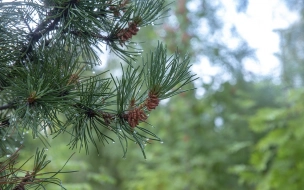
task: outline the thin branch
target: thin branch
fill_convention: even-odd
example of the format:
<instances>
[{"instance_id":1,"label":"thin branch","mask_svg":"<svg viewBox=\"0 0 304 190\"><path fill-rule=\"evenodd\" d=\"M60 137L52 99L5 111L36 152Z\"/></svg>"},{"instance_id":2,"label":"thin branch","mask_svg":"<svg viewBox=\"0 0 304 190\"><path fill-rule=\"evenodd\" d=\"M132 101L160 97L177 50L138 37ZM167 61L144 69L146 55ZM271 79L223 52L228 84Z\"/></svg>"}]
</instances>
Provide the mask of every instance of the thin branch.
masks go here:
<instances>
[{"instance_id":1,"label":"thin branch","mask_svg":"<svg viewBox=\"0 0 304 190\"><path fill-rule=\"evenodd\" d=\"M56 29L56 25L59 23L60 19L66 17L68 13L69 9L65 9L62 14L58 17L54 19L49 18L44 21L38 25L34 31L30 33L29 34L30 40L29 38L29 43L22 48L21 53L21 59L25 59L27 55L33 51L33 47L35 43L36 43L46 34L50 32L55 29ZM74 4L78 2L78 0L72 0L68 3L73 4ZM58 8L55 8L49 12L54 12L54 13L58 11Z\"/></svg>"},{"instance_id":2,"label":"thin branch","mask_svg":"<svg viewBox=\"0 0 304 190\"><path fill-rule=\"evenodd\" d=\"M23 17L23 21L26 25L30 33L32 33L32 31L28 23L25 18L26 17Z\"/></svg>"},{"instance_id":3,"label":"thin branch","mask_svg":"<svg viewBox=\"0 0 304 190\"><path fill-rule=\"evenodd\" d=\"M106 36L100 35L102 34L95 33L83 32L79 30L73 30L75 31L70 31L70 33L78 37L82 35L88 35L92 37L100 39L107 42L108 40L109 42L110 38Z\"/></svg>"},{"instance_id":4,"label":"thin branch","mask_svg":"<svg viewBox=\"0 0 304 190\"><path fill-rule=\"evenodd\" d=\"M54 19L52 23L49 24L49 22L52 20L47 20L39 25L37 27L34 31L33 33L29 34L32 38L29 41L28 45L23 48L21 52L22 54L22 59L26 58L26 55L32 52L34 44L40 40L44 35L55 29L55 26L59 23L60 19L59 17L55 19ZM50 25L46 28L44 28L45 25L49 25L48 24Z\"/></svg>"},{"instance_id":5,"label":"thin branch","mask_svg":"<svg viewBox=\"0 0 304 190\"><path fill-rule=\"evenodd\" d=\"M3 110L13 108L13 104L5 104L7 105L0 106L0 111Z\"/></svg>"}]
</instances>

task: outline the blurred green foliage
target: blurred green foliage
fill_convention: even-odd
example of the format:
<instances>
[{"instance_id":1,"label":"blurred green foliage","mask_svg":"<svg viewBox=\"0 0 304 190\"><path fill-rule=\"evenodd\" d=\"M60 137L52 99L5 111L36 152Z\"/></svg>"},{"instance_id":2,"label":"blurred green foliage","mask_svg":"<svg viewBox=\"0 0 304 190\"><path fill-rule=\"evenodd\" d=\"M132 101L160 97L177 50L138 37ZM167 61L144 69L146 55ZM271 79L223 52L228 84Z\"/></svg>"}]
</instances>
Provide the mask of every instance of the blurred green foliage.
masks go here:
<instances>
[{"instance_id":1,"label":"blurred green foliage","mask_svg":"<svg viewBox=\"0 0 304 190\"><path fill-rule=\"evenodd\" d=\"M301 189L304 185L303 181L301 180L303 175L303 162L304 150L302 145L303 143L304 131L303 126L303 114L304 108L303 89L291 90L284 100L286 105L278 108L268 108L260 109L250 120L250 127L255 133L262 134L262 138L252 146L252 152L248 166L238 166L234 167L234 171L240 174L242 181L249 184L256 185L256 189L260 190L281 189L288 189L292 190Z\"/></svg>"}]
</instances>

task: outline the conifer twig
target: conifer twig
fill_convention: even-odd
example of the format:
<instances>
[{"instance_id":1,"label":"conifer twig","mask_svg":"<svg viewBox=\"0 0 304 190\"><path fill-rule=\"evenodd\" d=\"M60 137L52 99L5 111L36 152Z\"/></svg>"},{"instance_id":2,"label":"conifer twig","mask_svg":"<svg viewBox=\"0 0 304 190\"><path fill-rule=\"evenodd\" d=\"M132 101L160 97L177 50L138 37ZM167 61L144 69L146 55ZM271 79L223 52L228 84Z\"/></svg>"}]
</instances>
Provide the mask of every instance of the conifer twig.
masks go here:
<instances>
[{"instance_id":1,"label":"conifer twig","mask_svg":"<svg viewBox=\"0 0 304 190\"><path fill-rule=\"evenodd\" d=\"M9 109L13 107L13 104L8 104L0 106L0 112L2 110Z\"/></svg>"},{"instance_id":2,"label":"conifer twig","mask_svg":"<svg viewBox=\"0 0 304 190\"><path fill-rule=\"evenodd\" d=\"M66 9L61 13L60 17L56 17L55 19L49 18L48 18L37 26L35 30L29 34L30 40L29 38L29 43L22 48L21 53L21 59L27 58L26 57L26 55L32 52L34 44L38 42L40 39L51 31L55 29L59 22L61 18L66 17L68 13L68 9ZM78 3L78 0L72 0L68 3L73 4ZM51 10L50 13L58 11L58 8L55 8Z\"/></svg>"}]
</instances>

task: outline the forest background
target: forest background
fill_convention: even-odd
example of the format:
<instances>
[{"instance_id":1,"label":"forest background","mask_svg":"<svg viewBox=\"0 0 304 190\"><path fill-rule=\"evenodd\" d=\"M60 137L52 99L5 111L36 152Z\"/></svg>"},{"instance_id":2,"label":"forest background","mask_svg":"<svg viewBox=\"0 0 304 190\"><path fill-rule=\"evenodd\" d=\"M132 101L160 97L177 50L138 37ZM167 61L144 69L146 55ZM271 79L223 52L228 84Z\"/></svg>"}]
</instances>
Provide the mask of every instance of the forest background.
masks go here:
<instances>
[{"instance_id":1,"label":"forest background","mask_svg":"<svg viewBox=\"0 0 304 190\"><path fill-rule=\"evenodd\" d=\"M135 144L130 145L127 156L123 160L121 148L118 143L106 145L98 156L93 149L88 156L84 152L76 153L65 167L66 171L78 169L79 173L65 174L58 175L67 189L82 190L100 189L165 190L179 189L184 190L224 190L228 189L239 190L248 190L252 189L265 190L297 190L304 187L304 182L301 178L304 174L304 149L303 145L304 133L304 91L303 84L304 80L303 21L304 4L302 0L281 0L289 10L295 12L299 15L299 19L285 28L275 30L280 38L280 50L276 55L279 62L279 76L261 75L251 72L245 68L244 64L247 59L256 60L255 49L251 48L232 25L230 32L237 44L233 47L221 38L223 34L224 19L218 14L223 5L220 1L196 0L176 0L171 5L171 10L167 17L153 27L142 28L134 40L147 51L157 45L157 38L162 37L171 52L175 51L177 46L181 54L190 53L194 65L199 64L202 57L221 70L217 74L204 76L193 84L197 89L180 95L162 103L158 110L150 115L148 122L155 126L153 132L158 133L165 143L153 143L146 146L147 161L142 156L139 147ZM52 161L48 170L53 171L61 168L73 152L68 150L64 142L66 137L63 135L50 142L52 147L48 151L48 156ZM32 146L36 147L39 140L32 140L28 134L27 145L22 150L21 156L25 161L32 153ZM107 64L100 68L96 68L96 73L120 67L120 63L109 54L107 58ZM234 0L235 9L240 13L245 13L250 3L246 0ZM188 7L193 2L200 8L194 10ZM199 23L206 23L202 33L202 27ZM202 80L205 76L209 80Z\"/></svg>"}]
</instances>

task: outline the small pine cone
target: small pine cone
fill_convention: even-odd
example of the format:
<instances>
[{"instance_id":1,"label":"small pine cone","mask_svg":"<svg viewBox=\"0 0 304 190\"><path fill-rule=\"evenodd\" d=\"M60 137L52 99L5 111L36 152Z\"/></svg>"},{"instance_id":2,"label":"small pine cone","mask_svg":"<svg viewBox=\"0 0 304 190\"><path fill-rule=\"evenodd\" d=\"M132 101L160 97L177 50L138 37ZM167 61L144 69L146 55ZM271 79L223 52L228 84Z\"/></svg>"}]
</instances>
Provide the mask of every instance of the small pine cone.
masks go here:
<instances>
[{"instance_id":1,"label":"small pine cone","mask_svg":"<svg viewBox=\"0 0 304 190\"><path fill-rule=\"evenodd\" d=\"M110 6L109 8L112 12L113 10L113 13L115 17L119 17L120 15L119 9L115 6Z\"/></svg>"},{"instance_id":2,"label":"small pine cone","mask_svg":"<svg viewBox=\"0 0 304 190\"><path fill-rule=\"evenodd\" d=\"M133 35L136 35L139 30L139 28L138 28L136 23L132 22L130 24L129 22L129 27L127 28L129 32Z\"/></svg>"},{"instance_id":3,"label":"small pine cone","mask_svg":"<svg viewBox=\"0 0 304 190\"><path fill-rule=\"evenodd\" d=\"M149 93L146 106L149 111L151 111L151 110L156 108L159 104L160 100L159 100L158 96L150 92Z\"/></svg>"},{"instance_id":4,"label":"small pine cone","mask_svg":"<svg viewBox=\"0 0 304 190\"><path fill-rule=\"evenodd\" d=\"M77 83L79 78L79 75L77 74L72 74L69 79L68 82L68 86L70 84Z\"/></svg>"},{"instance_id":5,"label":"small pine cone","mask_svg":"<svg viewBox=\"0 0 304 190\"><path fill-rule=\"evenodd\" d=\"M36 98L36 91L33 91L27 99L28 104L33 104L35 102Z\"/></svg>"},{"instance_id":6,"label":"small pine cone","mask_svg":"<svg viewBox=\"0 0 304 190\"><path fill-rule=\"evenodd\" d=\"M108 113L101 113L102 117L103 118L105 123L108 125L113 121L114 117L114 116Z\"/></svg>"},{"instance_id":7,"label":"small pine cone","mask_svg":"<svg viewBox=\"0 0 304 190\"><path fill-rule=\"evenodd\" d=\"M136 35L139 30L139 28L138 28L136 23L132 22L130 24L129 22L129 27L121 30L117 33L117 37L119 38L121 42L120 43L121 45L125 43L125 41L129 40L134 35Z\"/></svg>"},{"instance_id":8,"label":"small pine cone","mask_svg":"<svg viewBox=\"0 0 304 190\"><path fill-rule=\"evenodd\" d=\"M146 114L145 115L144 111L138 108L136 108L128 112L127 116L127 120L130 125L132 128L136 127L139 123L139 121L144 121L148 118Z\"/></svg>"}]
</instances>

